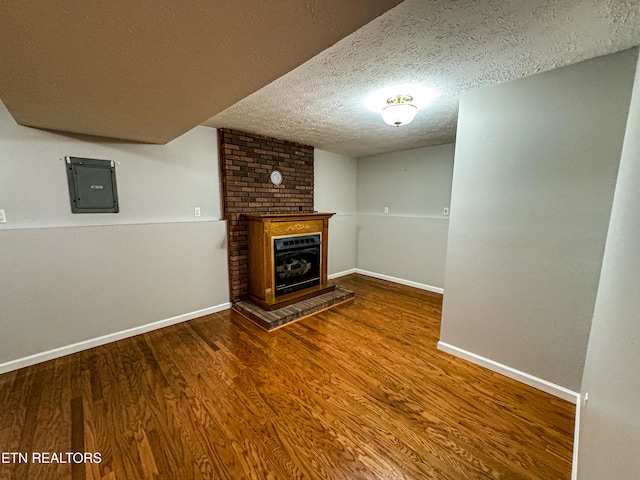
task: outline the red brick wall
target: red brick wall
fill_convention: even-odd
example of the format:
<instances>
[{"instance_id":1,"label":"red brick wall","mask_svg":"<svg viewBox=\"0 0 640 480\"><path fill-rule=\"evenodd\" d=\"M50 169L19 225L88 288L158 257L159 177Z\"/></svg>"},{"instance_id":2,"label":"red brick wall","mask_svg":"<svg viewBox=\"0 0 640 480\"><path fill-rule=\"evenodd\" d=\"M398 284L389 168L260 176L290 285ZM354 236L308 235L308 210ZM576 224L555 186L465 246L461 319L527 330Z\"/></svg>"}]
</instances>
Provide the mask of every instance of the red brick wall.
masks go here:
<instances>
[{"instance_id":1,"label":"red brick wall","mask_svg":"<svg viewBox=\"0 0 640 480\"><path fill-rule=\"evenodd\" d=\"M229 129L219 129L219 145L223 211L227 222L231 302L237 302L246 298L248 285L247 248L247 223L239 218L242 213L289 213L314 211L314 154L313 147L263 136L251 134ZM271 171L278 169L283 174L283 180L280 185L274 186L270 180Z\"/></svg>"}]
</instances>

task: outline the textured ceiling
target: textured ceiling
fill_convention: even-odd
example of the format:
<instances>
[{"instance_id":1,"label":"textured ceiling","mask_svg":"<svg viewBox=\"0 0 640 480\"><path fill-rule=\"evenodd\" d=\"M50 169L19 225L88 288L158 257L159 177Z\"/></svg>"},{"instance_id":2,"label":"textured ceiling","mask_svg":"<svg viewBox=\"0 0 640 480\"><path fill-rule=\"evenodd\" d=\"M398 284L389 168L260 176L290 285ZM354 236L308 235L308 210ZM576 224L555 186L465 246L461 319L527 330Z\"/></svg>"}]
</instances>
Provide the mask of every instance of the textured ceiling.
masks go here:
<instances>
[{"instance_id":1,"label":"textured ceiling","mask_svg":"<svg viewBox=\"0 0 640 480\"><path fill-rule=\"evenodd\" d=\"M459 97L470 90L530 75L640 45L640 1L632 0L406 0L399 5L289 73L204 122L208 126L233 128L303 143L322 149L353 156L361 156L446 143L454 141ZM421 110L412 124L397 128L384 124L379 114L364 107L365 99L373 90L405 82L434 87L441 94L433 104Z\"/></svg>"},{"instance_id":2,"label":"textured ceiling","mask_svg":"<svg viewBox=\"0 0 640 480\"><path fill-rule=\"evenodd\" d=\"M293 69L397 4L402 0L222 0L190 0L186 2L171 0L79 0L13 1L0 1L0 98L18 123L35 127L155 143L167 142Z\"/></svg>"}]
</instances>

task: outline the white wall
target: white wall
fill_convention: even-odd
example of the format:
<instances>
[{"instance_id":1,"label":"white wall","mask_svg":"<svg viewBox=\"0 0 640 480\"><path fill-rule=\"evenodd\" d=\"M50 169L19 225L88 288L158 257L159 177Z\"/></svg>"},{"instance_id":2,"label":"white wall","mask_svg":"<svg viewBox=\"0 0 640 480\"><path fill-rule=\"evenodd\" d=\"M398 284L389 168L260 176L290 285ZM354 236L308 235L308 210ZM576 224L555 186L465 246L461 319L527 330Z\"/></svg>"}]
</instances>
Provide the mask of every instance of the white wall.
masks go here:
<instances>
[{"instance_id":1,"label":"white wall","mask_svg":"<svg viewBox=\"0 0 640 480\"><path fill-rule=\"evenodd\" d=\"M145 145L48 132L17 125L0 102L0 208L5 209L8 223L0 225L0 371L12 368L19 359L83 341L225 304L229 300L226 261L225 224L220 219L216 130L200 126L165 146ZM120 208L119 214L71 214L65 167L62 158L67 155L113 160L117 162L116 170ZM194 218L195 206L201 207L202 217Z\"/></svg>"},{"instance_id":2,"label":"white wall","mask_svg":"<svg viewBox=\"0 0 640 480\"><path fill-rule=\"evenodd\" d=\"M632 87L637 51L631 50L472 92L462 97L458 124L441 336L443 342L574 391L580 388L588 339Z\"/></svg>"},{"instance_id":3,"label":"white wall","mask_svg":"<svg viewBox=\"0 0 640 480\"><path fill-rule=\"evenodd\" d=\"M640 128L640 69L636 76L606 246L588 349L582 386L582 394L589 393L588 403L582 408L583 414L580 424L578 478L588 480L637 478L640 471L640 457L637 452L640 441L640 376L637 369L640 364L640 231Z\"/></svg>"},{"instance_id":4,"label":"white wall","mask_svg":"<svg viewBox=\"0 0 640 480\"><path fill-rule=\"evenodd\" d=\"M2 153L0 160L0 207L6 210L8 224L0 224L2 229L123 224L217 220L221 218L218 186L216 130L200 126L165 145L147 145L39 130L17 125L0 101L0 145ZM120 214L72 214L63 156L73 156L115 160ZM200 206L202 215L198 220L194 216L195 206Z\"/></svg>"},{"instance_id":5,"label":"white wall","mask_svg":"<svg viewBox=\"0 0 640 480\"><path fill-rule=\"evenodd\" d=\"M358 158L357 187L358 229L357 236L357 268L363 270L429 287L438 290L444 286L444 278L448 223L448 217L443 214L443 209L450 203L454 150L454 144L448 144ZM383 213L386 206L389 210L388 214Z\"/></svg>"},{"instance_id":6,"label":"white wall","mask_svg":"<svg viewBox=\"0 0 640 480\"><path fill-rule=\"evenodd\" d=\"M357 163L356 159L342 155L315 149L314 154L314 201L315 209L320 212L333 212L337 213L329 221L328 275L333 275L352 270L356 267L356 185Z\"/></svg>"}]
</instances>

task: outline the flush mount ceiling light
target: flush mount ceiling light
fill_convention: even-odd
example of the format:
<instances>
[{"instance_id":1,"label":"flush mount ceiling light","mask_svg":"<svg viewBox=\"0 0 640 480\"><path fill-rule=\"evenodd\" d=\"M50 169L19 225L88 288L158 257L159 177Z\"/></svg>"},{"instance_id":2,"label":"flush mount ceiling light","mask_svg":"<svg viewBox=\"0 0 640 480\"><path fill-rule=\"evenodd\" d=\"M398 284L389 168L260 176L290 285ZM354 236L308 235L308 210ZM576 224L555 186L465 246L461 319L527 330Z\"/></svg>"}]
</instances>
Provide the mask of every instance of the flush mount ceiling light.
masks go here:
<instances>
[{"instance_id":1,"label":"flush mount ceiling light","mask_svg":"<svg viewBox=\"0 0 640 480\"><path fill-rule=\"evenodd\" d=\"M400 126L409 124L414 118L417 112L417 106L413 104L413 97L409 95L397 95L387 99L387 106L383 108L380 112L385 123L389 125L398 127Z\"/></svg>"},{"instance_id":2,"label":"flush mount ceiling light","mask_svg":"<svg viewBox=\"0 0 640 480\"><path fill-rule=\"evenodd\" d=\"M391 85L377 89L368 94L363 103L368 109L382 115L384 122L393 126L399 126L408 124L413 120L418 110L428 106L440 95L434 88L418 84L406 83L402 84Z\"/></svg>"}]
</instances>

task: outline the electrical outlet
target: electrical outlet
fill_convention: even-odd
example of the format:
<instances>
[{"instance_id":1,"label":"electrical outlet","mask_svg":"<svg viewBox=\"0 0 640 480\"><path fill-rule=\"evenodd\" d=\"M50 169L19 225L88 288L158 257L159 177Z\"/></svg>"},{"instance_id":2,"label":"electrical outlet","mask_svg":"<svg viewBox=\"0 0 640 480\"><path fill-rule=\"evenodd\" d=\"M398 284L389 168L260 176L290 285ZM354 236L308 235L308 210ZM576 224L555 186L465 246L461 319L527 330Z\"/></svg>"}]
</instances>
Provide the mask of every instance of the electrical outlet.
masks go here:
<instances>
[{"instance_id":1,"label":"electrical outlet","mask_svg":"<svg viewBox=\"0 0 640 480\"><path fill-rule=\"evenodd\" d=\"M200 207L195 207L194 211L195 215L195 217L200 217L201 215L201 211Z\"/></svg>"},{"instance_id":2,"label":"electrical outlet","mask_svg":"<svg viewBox=\"0 0 640 480\"><path fill-rule=\"evenodd\" d=\"M384 207L383 212L385 213L383 214L388 214L389 212L389 207Z\"/></svg>"},{"instance_id":3,"label":"electrical outlet","mask_svg":"<svg viewBox=\"0 0 640 480\"><path fill-rule=\"evenodd\" d=\"M443 214L444 216L448 216L449 214L449 208L447 207L446 206L443 210Z\"/></svg>"},{"instance_id":4,"label":"electrical outlet","mask_svg":"<svg viewBox=\"0 0 640 480\"><path fill-rule=\"evenodd\" d=\"M7 221L6 214L4 209L0 209L0 223L7 223Z\"/></svg>"}]
</instances>

